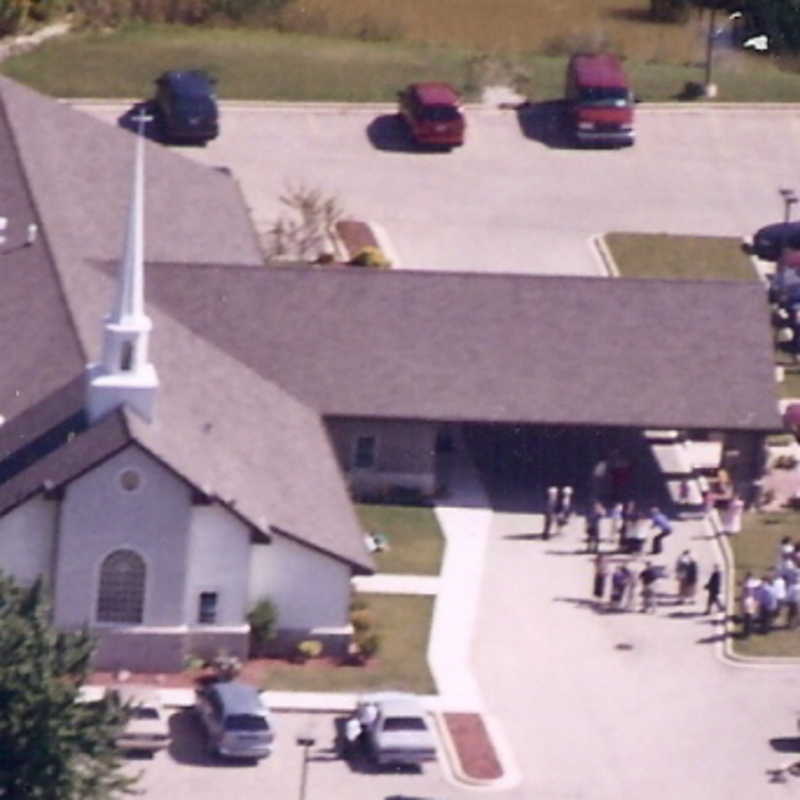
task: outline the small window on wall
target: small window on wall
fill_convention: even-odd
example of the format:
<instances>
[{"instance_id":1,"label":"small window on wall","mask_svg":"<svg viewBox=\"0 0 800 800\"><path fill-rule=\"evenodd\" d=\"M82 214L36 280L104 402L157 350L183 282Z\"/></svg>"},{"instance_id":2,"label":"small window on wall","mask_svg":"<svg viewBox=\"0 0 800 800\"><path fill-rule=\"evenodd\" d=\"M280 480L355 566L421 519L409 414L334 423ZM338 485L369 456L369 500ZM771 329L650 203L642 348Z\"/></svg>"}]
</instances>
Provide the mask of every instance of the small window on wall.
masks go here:
<instances>
[{"instance_id":1,"label":"small window on wall","mask_svg":"<svg viewBox=\"0 0 800 800\"><path fill-rule=\"evenodd\" d=\"M215 624L217 620L218 592L201 592L199 597L198 614L198 624Z\"/></svg>"},{"instance_id":2,"label":"small window on wall","mask_svg":"<svg viewBox=\"0 0 800 800\"><path fill-rule=\"evenodd\" d=\"M362 469L374 467L376 462L376 440L374 436L358 436L355 442L353 464L355 468Z\"/></svg>"}]
</instances>

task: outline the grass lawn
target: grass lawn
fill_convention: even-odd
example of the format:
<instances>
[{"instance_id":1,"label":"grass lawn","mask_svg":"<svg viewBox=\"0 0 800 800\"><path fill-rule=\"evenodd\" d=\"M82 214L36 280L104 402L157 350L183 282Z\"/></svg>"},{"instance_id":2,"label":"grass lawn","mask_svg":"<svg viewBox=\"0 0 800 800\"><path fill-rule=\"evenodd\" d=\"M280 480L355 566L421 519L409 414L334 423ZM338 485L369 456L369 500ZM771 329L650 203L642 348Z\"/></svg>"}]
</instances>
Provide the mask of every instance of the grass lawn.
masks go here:
<instances>
[{"instance_id":1,"label":"grass lawn","mask_svg":"<svg viewBox=\"0 0 800 800\"><path fill-rule=\"evenodd\" d=\"M389 551L374 553L379 572L427 575L439 575L444 547L444 539L432 509L424 507L368 504L359 504L355 507L364 530L386 534L389 544Z\"/></svg>"},{"instance_id":2,"label":"grass lawn","mask_svg":"<svg viewBox=\"0 0 800 800\"><path fill-rule=\"evenodd\" d=\"M784 375L784 381L778 384L778 389L780 397L785 398L800 398L800 371L794 371L792 372L786 371Z\"/></svg>"},{"instance_id":3,"label":"grass lawn","mask_svg":"<svg viewBox=\"0 0 800 800\"><path fill-rule=\"evenodd\" d=\"M193 67L208 69L219 78L219 95L224 99L364 101L394 101L398 88L411 81L435 78L452 82L474 100L484 85L496 83L512 84L534 101L562 97L566 53L573 49L567 42L562 49L544 47L546 52L557 50L559 55L541 55L539 39L531 39L529 49L512 53L503 49L510 45L473 42L469 36L434 36L426 41L403 39L383 41L283 33L250 27L241 29L137 24L111 32L83 32L48 41L35 51L3 61L0 71L47 94L62 97L150 97L153 78L164 69ZM720 62L714 75L723 100L800 100L800 76L779 71L762 59L729 65ZM696 65L654 62L649 58L627 62L638 95L645 101L673 99L687 81L700 81L702 72ZM512 18L499 13L498 4L517 9L511 28L519 29L540 18L518 8L520 0L492 0L492 21L512 24ZM381 13L410 8L437 14L440 3L385 3ZM487 4L459 0L459 9L476 12ZM349 15L352 9L337 3L337 14ZM655 26L657 34L668 32L671 26ZM569 0L569 5L590 5L582 0ZM568 18L562 9L559 16L561 27ZM492 30L482 18L480 28ZM454 18L465 20L461 10Z\"/></svg>"},{"instance_id":4,"label":"grass lawn","mask_svg":"<svg viewBox=\"0 0 800 800\"><path fill-rule=\"evenodd\" d=\"M437 691L427 663L426 655L433 608L433 598L428 596L406 595L360 594L368 603L376 618L376 627L381 637L381 649L375 661L365 667L331 667L324 663L311 661L302 666L279 663L270 666L265 677L265 688L277 690L358 692L382 689L397 689L420 693L432 693Z\"/></svg>"},{"instance_id":5,"label":"grass lawn","mask_svg":"<svg viewBox=\"0 0 800 800\"><path fill-rule=\"evenodd\" d=\"M749 571L759 575L774 566L780 540L786 535L796 539L800 533L800 512L782 511L773 513L745 514L742 532L730 540L734 551L737 598L744 574ZM739 654L751 656L800 656L800 631L775 630L766 636L755 634L746 640L734 639L734 651Z\"/></svg>"},{"instance_id":6,"label":"grass lawn","mask_svg":"<svg viewBox=\"0 0 800 800\"><path fill-rule=\"evenodd\" d=\"M732 237L690 236L612 232L605 236L606 243L623 277L742 280L757 280L757 275L749 259L741 250L741 240Z\"/></svg>"}]
</instances>

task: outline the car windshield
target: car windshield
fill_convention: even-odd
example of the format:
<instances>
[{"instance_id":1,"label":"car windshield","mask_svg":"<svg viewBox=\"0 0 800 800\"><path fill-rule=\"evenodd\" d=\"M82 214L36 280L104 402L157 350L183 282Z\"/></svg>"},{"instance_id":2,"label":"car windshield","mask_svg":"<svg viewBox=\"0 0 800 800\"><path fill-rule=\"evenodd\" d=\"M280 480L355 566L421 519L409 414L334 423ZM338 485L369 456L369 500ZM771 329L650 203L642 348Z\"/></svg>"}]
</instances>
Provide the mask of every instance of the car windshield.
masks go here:
<instances>
[{"instance_id":1,"label":"car windshield","mask_svg":"<svg viewBox=\"0 0 800 800\"><path fill-rule=\"evenodd\" d=\"M156 720L160 718L157 710L153 708L143 707L136 707L131 710L131 719L140 720Z\"/></svg>"},{"instance_id":2,"label":"car windshield","mask_svg":"<svg viewBox=\"0 0 800 800\"><path fill-rule=\"evenodd\" d=\"M175 107L177 111L186 115L201 114L210 114L213 110L213 103L209 97L199 96L178 96L175 101Z\"/></svg>"},{"instance_id":3,"label":"car windshield","mask_svg":"<svg viewBox=\"0 0 800 800\"><path fill-rule=\"evenodd\" d=\"M580 100L581 104L601 107L623 107L629 104L630 100L630 95L628 89L621 87L586 87L580 90Z\"/></svg>"},{"instance_id":4,"label":"car windshield","mask_svg":"<svg viewBox=\"0 0 800 800\"><path fill-rule=\"evenodd\" d=\"M423 107L420 117L424 120L434 122L450 122L459 119L459 112L457 108L447 105L432 105Z\"/></svg>"},{"instance_id":5,"label":"car windshield","mask_svg":"<svg viewBox=\"0 0 800 800\"><path fill-rule=\"evenodd\" d=\"M260 731L267 730L268 726L265 718L257 715L245 714L235 714L226 718L225 723L225 729L231 731Z\"/></svg>"},{"instance_id":6,"label":"car windshield","mask_svg":"<svg viewBox=\"0 0 800 800\"><path fill-rule=\"evenodd\" d=\"M384 720L383 729L386 731L414 731L427 730L426 723L421 717L390 717Z\"/></svg>"}]
</instances>

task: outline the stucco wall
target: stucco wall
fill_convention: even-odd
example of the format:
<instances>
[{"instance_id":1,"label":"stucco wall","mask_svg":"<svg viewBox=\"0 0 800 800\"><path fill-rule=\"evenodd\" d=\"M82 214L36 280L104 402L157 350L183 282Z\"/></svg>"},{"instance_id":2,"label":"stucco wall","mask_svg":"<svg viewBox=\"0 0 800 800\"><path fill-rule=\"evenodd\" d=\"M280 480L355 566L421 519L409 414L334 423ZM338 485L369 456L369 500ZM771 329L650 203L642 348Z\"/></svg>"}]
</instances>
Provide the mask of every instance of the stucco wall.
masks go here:
<instances>
[{"instance_id":1,"label":"stucco wall","mask_svg":"<svg viewBox=\"0 0 800 800\"><path fill-rule=\"evenodd\" d=\"M344 626L349 623L350 568L345 564L280 535L274 535L270 546L254 546L252 555L249 593L251 606L267 596L278 608L278 624L280 628L303 629Z\"/></svg>"},{"instance_id":2,"label":"stucco wall","mask_svg":"<svg viewBox=\"0 0 800 800\"><path fill-rule=\"evenodd\" d=\"M340 464L355 491L385 491L398 487L417 489L425 493L431 493L435 490L436 437L439 427L437 423L422 421L351 419L326 419L327 428ZM353 457L357 437L374 436L376 441L376 462L374 467L363 469L354 468Z\"/></svg>"},{"instance_id":3,"label":"stucco wall","mask_svg":"<svg viewBox=\"0 0 800 800\"><path fill-rule=\"evenodd\" d=\"M39 575L43 575L49 580L53 579L51 574L54 543L58 513L58 502L45 499L43 495L37 495L0 518L0 569L10 574L23 584L31 584Z\"/></svg>"},{"instance_id":4,"label":"stucco wall","mask_svg":"<svg viewBox=\"0 0 800 800\"><path fill-rule=\"evenodd\" d=\"M199 597L201 592L218 592L217 625L237 625L243 623L248 609L248 580L251 545L249 530L238 518L219 505L196 506L192 509L189 539L186 596L187 621L190 625L197 623Z\"/></svg>"},{"instance_id":5,"label":"stucco wall","mask_svg":"<svg viewBox=\"0 0 800 800\"><path fill-rule=\"evenodd\" d=\"M132 445L68 485L62 505L55 584L55 622L61 627L72 627L95 622L97 594L100 565L108 553L121 548L133 549L144 559L146 566L146 581L143 625L177 625L185 622L186 567L191 507L190 490L182 481L139 448ZM120 484L120 474L127 469L137 470L141 477L141 485L134 491L125 491Z\"/></svg>"}]
</instances>

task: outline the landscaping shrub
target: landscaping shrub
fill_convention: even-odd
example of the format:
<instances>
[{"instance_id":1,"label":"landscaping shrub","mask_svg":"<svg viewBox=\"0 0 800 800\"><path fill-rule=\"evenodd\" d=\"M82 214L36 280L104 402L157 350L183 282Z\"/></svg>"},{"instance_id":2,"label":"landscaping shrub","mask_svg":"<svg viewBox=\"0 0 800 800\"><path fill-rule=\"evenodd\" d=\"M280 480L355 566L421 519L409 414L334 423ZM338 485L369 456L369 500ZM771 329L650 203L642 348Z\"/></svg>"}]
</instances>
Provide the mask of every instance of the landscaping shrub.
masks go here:
<instances>
[{"instance_id":1,"label":"landscaping shrub","mask_svg":"<svg viewBox=\"0 0 800 800\"><path fill-rule=\"evenodd\" d=\"M357 635L353 638L361 656L366 659L374 657L379 651L381 647L381 636L376 632L372 631Z\"/></svg>"},{"instance_id":2,"label":"landscaping shrub","mask_svg":"<svg viewBox=\"0 0 800 800\"><path fill-rule=\"evenodd\" d=\"M278 617L277 609L269 598L262 598L249 613L247 618L250 625L250 643L251 653L256 656L264 654L276 634Z\"/></svg>"},{"instance_id":3,"label":"landscaping shrub","mask_svg":"<svg viewBox=\"0 0 800 800\"><path fill-rule=\"evenodd\" d=\"M355 611L351 611L350 618L351 623L356 633L364 632L367 631L374 626L375 622L374 614L369 608L363 608Z\"/></svg>"},{"instance_id":4,"label":"landscaping shrub","mask_svg":"<svg viewBox=\"0 0 800 800\"><path fill-rule=\"evenodd\" d=\"M392 265L389 260L378 247L370 246L365 246L358 251L351 259L349 263L354 266L370 267L377 268L388 268Z\"/></svg>"},{"instance_id":5,"label":"landscaping shrub","mask_svg":"<svg viewBox=\"0 0 800 800\"><path fill-rule=\"evenodd\" d=\"M296 655L300 661L319 657L323 651L323 646L321 642L317 640L303 640L296 645Z\"/></svg>"}]
</instances>

